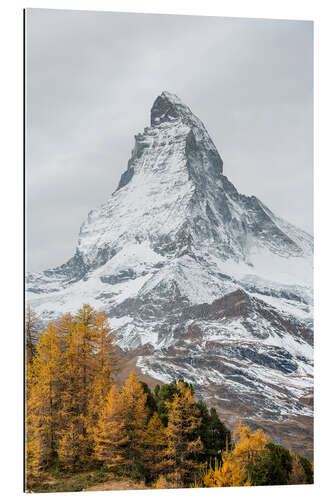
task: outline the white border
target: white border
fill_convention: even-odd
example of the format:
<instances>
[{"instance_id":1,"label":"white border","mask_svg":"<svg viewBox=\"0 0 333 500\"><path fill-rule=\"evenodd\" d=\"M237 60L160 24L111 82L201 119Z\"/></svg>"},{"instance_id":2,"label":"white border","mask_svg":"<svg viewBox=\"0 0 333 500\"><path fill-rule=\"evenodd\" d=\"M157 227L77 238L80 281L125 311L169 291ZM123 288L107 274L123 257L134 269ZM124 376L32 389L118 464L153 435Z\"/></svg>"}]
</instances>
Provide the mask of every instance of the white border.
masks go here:
<instances>
[{"instance_id":1,"label":"white border","mask_svg":"<svg viewBox=\"0 0 333 500\"><path fill-rule=\"evenodd\" d=\"M201 15L214 15L238 17L315 20L315 287L316 293L315 316L315 416L315 486L242 488L206 490L145 491L90 493L88 498L158 498L200 498L205 497L220 498L222 494L227 498L259 499L264 498L299 498L329 498L331 476L332 424L332 381L331 370L333 351L331 318L332 234L332 119L333 115L332 104L333 83L332 78L332 14L329 0L237 0L227 1L219 0L193 1L179 0L131 0L81 0L33 1L28 5L19 0L13 0L2 6L1 13L1 103L1 204L1 254L0 258L1 270L1 295L2 315L1 330L2 341L1 380L3 387L1 402L1 491L3 498L23 498L22 485L22 314L22 215L23 211L22 192L22 9L26 7L75 9ZM64 493L62 498L82 497L83 493Z\"/></svg>"}]
</instances>

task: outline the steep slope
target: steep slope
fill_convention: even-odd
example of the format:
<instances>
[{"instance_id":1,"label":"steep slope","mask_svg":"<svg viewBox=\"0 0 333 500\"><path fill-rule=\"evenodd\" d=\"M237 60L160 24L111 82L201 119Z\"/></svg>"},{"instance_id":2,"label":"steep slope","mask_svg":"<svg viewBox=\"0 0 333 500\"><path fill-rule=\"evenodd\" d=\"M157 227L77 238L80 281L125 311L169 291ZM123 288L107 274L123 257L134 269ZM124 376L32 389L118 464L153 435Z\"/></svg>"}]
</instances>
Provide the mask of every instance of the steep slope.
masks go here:
<instances>
[{"instance_id":1,"label":"steep slope","mask_svg":"<svg viewBox=\"0 0 333 500\"><path fill-rule=\"evenodd\" d=\"M194 383L202 396L249 419L263 418L270 421L293 417L311 418L313 324L312 319L312 237L276 216L255 197L240 194L223 173L223 162L203 124L179 98L165 91L154 102L151 112L151 126L135 137L135 144L127 169L121 177L118 188L100 208L91 211L81 227L75 256L58 268L27 276L28 300L45 321L57 317L63 312L76 310L85 301L108 312L122 350L138 352L137 367L141 372L158 380L168 380L181 376Z\"/></svg>"}]
</instances>

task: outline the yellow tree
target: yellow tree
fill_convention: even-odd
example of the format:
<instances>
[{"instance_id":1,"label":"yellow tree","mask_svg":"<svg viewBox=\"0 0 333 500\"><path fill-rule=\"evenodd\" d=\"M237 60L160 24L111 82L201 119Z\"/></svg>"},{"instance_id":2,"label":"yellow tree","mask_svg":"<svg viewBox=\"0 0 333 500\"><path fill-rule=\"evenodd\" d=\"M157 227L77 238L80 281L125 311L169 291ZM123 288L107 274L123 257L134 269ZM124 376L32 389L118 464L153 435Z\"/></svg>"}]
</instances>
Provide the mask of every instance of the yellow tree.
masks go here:
<instances>
[{"instance_id":1,"label":"yellow tree","mask_svg":"<svg viewBox=\"0 0 333 500\"><path fill-rule=\"evenodd\" d=\"M62 366L63 350L58 330L56 324L50 323L47 329L40 338L36 347L36 354L28 371L27 376L26 432L27 470L28 475L36 473L42 468L48 468L54 461L57 453L57 440L61 424L60 419L61 397L63 390L63 371Z\"/></svg>"},{"instance_id":2,"label":"yellow tree","mask_svg":"<svg viewBox=\"0 0 333 500\"><path fill-rule=\"evenodd\" d=\"M84 305L73 318L67 315L61 320L61 327L66 344L66 353L64 361L65 369L65 390L63 396L62 414L65 425L59 444L58 451L60 460L64 467L73 470L81 468L90 461L94 446L93 439L93 428L96 423L99 410L112 384L112 376L116 373L118 366L118 354L114 343L114 339L110 334L107 317L104 313L98 313L90 305Z\"/></svg>"},{"instance_id":3,"label":"yellow tree","mask_svg":"<svg viewBox=\"0 0 333 500\"><path fill-rule=\"evenodd\" d=\"M163 473L166 467L165 454L167 442L166 430L161 421L156 411L152 416L149 421L143 437L144 450L142 456L142 462L145 472L145 477L148 482L156 481L159 475Z\"/></svg>"},{"instance_id":4,"label":"yellow tree","mask_svg":"<svg viewBox=\"0 0 333 500\"><path fill-rule=\"evenodd\" d=\"M145 427L148 411L146 407L146 401L147 397L137 376L132 372L124 385L119 392L112 386L106 402L95 430L95 455L98 459L103 461L111 468L134 477L139 477L143 474L141 464L143 452L143 443Z\"/></svg>"},{"instance_id":5,"label":"yellow tree","mask_svg":"<svg viewBox=\"0 0 333 500\"><path fill-rule=\"evenodd\" d=\"M90 306L85 303L75 316L75 325L72 337L75 352L72 351L72 359L74 362L76 372L75 374L78 390L76 397L77 410L80 415L85 416L87 415L90 396L90 391L94 377L94 364L93 360L94 356L96 336L96 326L97 312Z\"/></svg>"},{"instance_id":6,"label":"yellow tree","mask_svg":"<svg viewBox=\"0 0 333 500\"><path fill-rule=\"evenodd\" d=\"M250 428L239 423L236 427L233 433L233 437L235 444L234 448L230 451L227 450L223 455L222 460L222 464L215 464L215 467L210 466L204 472L203 482L205 486L212 487L237 486L249 486L251 483L249 477L250 468L254 466L259 461L269 437L261 429L251 432Z\"/></svg>"},{"instance_id":7,"label":"yellow tree","mask_svg":"<svg viewBox=\"0 0 333 500\"><path fill-rule=\"evenodd\" d=\"M93 380L88 404L89 426L89 432L93 432L95 426L112 384L114 383L114 379L120 368L119 349L115 344L115 336L111 334L107 316L104 312L97 312L94 328L94 349L92 362L93 374Z\"/></svg>"},{"instance_id":8,"label":"yellow tree","mask_svg":"<svg viewBox=\"0 0 333 500\"><path fill-rule=\"evenodd\" d=\"M115 385L113 385L110 390L104 406L101 412L100 417L95 428L94 438L95 444L95 455L97 459L103 461L110 467L114 469L127 465L126 456L126 448L130 439L126 432L124 415L125 415L123 403Z\"/></svg>"},{"instance_id":9,"label":"yellow tree","mask_svg":"<svg viewBox=\"0 0 333 500\"><path fill-rule=\"evenodd\" d=\"M184 382L180 381L177 384L178 393L176 393L172 401L168 405L169 410L168 419L168 425L166 431L167 438L166 463L169 470L168 477L175 487L181 487L189 483L193 478L193 474L199 467L196 459L199 455L202 448L200 437L195 437L201 422L199 416L199 411L195 404L194 396L190 388L185 386Z\"/></svg>"},{"instance_id":10,"label":"yellow tree","mask_svg":"<svg viewBox=\"0 0 333 500\"><path fill-rule=\"evenodd\" d=\"M268 436L264 433L262 429L258 429L252 433L248 426L243 426L240 422L236 427L234 431L233 436L236 445L233 451L233 457L240 465L244 466L251 462L251 463L255 463L259 459L266 444L268 440Z\"/></svg>"},{"instance_id":11,"label":"yellow tree","mask_svg":"<svg viewBox=\"0 0 333 500\"><path fill-rule=\"evenodd\" d=\"M232 454L224 454L223 459L223 463L219 463L216 459L214 467L211 463L209 465L204 467L203 474L203 485L206 487L215 487L238 486L246 486L250 484L246 481L244 483L244 472L237 462L233 460Z\"/></svg>"},{"instance_id":12,"label":"yellow tree","mask_svg":"<svg viewBox=\"0 0 333 500\"><path fill-rule=\"evenodd\" d=\"M100 408L105 400L119 366L119 354L109 327L106 314L97 312L88 305L84 305L76 315L66 314L55 324L51 323L38 342L34 358L27 366L27 462L29 471L37 471L42 467L49 467L58 455L62 467L72 470L79 469L90 462L94 447L92 430L97 421Z\"/></svg>"},{"instance_id":13,"label":"yellow tree","mask_svg":"<svg viewBox=\"0 0 333 500\"><path fill-rule=\"evenodd\" d=\"M65 351L63 359L64 375L64 390L62 396L61 416L62 424L58 445L58 455L62 466L67 469L77 470L88 463L92 447L91 443L87 438L87 414L88 402L92 381L91 368L89 371L89 354L92 355L93 349L91 337L91 326L94 316L91 309L85 306L78 312L86 316L91 315L85 323L81 322L77 316L66 315L61 318L59 325L65 347Z\"/></svg>"}]
</instances>

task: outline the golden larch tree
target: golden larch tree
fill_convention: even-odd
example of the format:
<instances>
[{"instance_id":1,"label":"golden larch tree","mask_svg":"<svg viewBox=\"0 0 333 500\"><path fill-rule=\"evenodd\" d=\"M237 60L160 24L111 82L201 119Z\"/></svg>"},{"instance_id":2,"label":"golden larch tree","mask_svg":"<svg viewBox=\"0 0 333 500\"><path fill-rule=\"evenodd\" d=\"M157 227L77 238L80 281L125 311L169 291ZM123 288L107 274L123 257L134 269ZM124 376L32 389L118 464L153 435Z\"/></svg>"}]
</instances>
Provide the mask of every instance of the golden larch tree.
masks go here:
<instances>
[{"instance_id":1,"label":"golden larch tree","mask_svg":"<svg viewBox=\"0 0 333 500\"><path fill-rule=\"evenodd\" d=\"M188 484L193 479L193 475L199 466L196 459L199 455L202 449L202 445L200 437L196 437L201 421L199 417L199 411L195 404L194 396L190 388L185 386L186 385L180 380L177 385L178 390L173 399L168 405L168 425L166 431L167 438L166 461L169 470L168 477L175 487L181 487Z\"/></svg>"},{"instance_id":2,"label":"golden larch tree","mask_svg":"<svg viewBox=\"0 0 333 500\"><path fill-rule=\"evenodd\" d=\"M94 447L93 436L93 429L97 422L99 412L113 383L113 379L119 367L119 354L110 331L106 314L98 312L88 305L84 305L76 315L66 314L55 324L51 323L38 341L35 355L27 367L26 393L27 397L27 448L27 470L31 476L43 467L47 468L59 459L61 467L71 470L79 470L90 464Z\"/></svg>"},{"instance_id":3,"label":"golden larch tree","mask_svg":"<svg viewBox=\"0 0 333 500\"><path fill-rule=\"evenodd\" d=\"M136 374L132 372L123 387L118 392L114 385L112 386L106 402L95 430L95 455L98 459L103 461L111 468L134 477L140 477L142 474L141 464L144 447L144 436L145 428L148 412L146 405L147 396L144 392L141 384Z\"/></svg>"},{"instance_id":4,"label":"golden larch tree","mask_svg":"<svg viewBox=\"0 0 333 500\"><path fill-rule=\"evenodd\" d=\"M121 365L120 360L119 348L115 343L115 336L111 334L111 331L106 314L103 312L98 312L96 316L95 327L95 340L93 364L93 381L88 405L89 425L89 432L92 432L96 424L116 375L119 371Z\"/></svg>"},{"instance_id":5,"label":"golden larch tree","mask_svg":"<svg viewBox=\"0 0 333 500\"><path fill-rule=\"evenodd\" d=\"M250 428L239 422L235 428L233 434L233 438L235 445L231 451L226 451L222 457L222 463L216 463L214 467L210 466L204 470L203 481L204 486L213 487L242 486L247 486L252 485L249 476L249 467L255 465L259 460L268 441L268 437L261 429L251 432Z\"/></svg>"},{"instance_id":6,"label":"golden larch tree","mask_svg":"<svg viewBox=\"0 0 333 500\"><path fill-rule=\"evenodd\" d=\"M91 461L94 447L94 434L93 429L96 424L99 413L113 382L113 377L117 371L119 354L114 342L114 337L110 335L110 329L106 314L97 312L90 305L84 305L73 318L69 316L64 317L61 323L66 343L66 350L64 362L65 368L65 390L63 396L62 414L65 425L63 434L60 440L58 450L60 460L64 467L73 470L80 469Z\"/></svg>"},{"instance_id":7,"label":"golden larch tree","mask_svg":"<svg viewBox=\"0 0 333 500\"><path fill-rule=\"evenodd\" d=\"M159 476L164 472L167 464L165 459L165 455L167 444L166 428L163 425L156 411L150 419L144 434L143 445L144 443L144 450L142 456L142 462L148 482L156 481Z\"/></svg>"},{"instance_id":8,"label":"golden larch tree","mask_svg":"<svg viewBox=\"0 0 333 500\"><path fill-rule=\"evenodd\" d=\"M48 327L39 340L36 347L36 352L27 375L26 433L27 468L29 474L32 470L36 472L43 468L47 468L52 465L57 455L57 442L61 426L61 397L63 390L63 352L61 339L56 324L50 323Z\"/></svg>"}]
</instances>

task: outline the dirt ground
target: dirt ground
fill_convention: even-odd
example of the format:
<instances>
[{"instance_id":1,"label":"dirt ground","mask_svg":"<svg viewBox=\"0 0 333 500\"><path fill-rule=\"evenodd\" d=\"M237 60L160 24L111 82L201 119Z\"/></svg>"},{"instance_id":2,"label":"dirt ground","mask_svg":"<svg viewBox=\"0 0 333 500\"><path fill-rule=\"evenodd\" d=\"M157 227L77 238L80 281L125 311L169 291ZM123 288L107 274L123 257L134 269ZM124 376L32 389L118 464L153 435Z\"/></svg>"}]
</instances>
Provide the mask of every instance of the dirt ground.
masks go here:
<instances>
[{"instance_id":1,"label":"dirt ground","mask_svg":"<svg viewBox=\"0 0 333 500\"><path fill-rule=\"evenodd\" d=\"M97 484L82 491L101 491L122 490L139 490L150 489L145 486L143 482L138 483L128 480L113 480L98 484Z\"/></svg>"}]
</instances>

